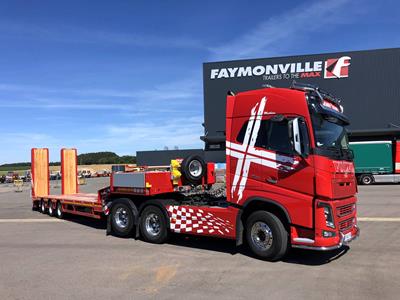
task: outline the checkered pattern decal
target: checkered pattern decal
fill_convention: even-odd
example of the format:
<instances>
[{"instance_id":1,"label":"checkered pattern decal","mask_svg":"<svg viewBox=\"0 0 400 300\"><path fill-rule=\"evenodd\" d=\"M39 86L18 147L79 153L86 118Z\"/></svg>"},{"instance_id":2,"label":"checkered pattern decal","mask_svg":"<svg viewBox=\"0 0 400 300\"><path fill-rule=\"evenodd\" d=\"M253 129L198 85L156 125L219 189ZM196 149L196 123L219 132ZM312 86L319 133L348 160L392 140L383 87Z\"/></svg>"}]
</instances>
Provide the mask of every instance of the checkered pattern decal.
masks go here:
<instances>
[{"instance_id":1,"label":"checkered pattern decal","mask_svg":"<svg viewBox=\"0 0 400 300\"><path fill-rule=\"evenodd\" d=\"M233 232L234 228L233 224L229 220L225 220L201 209L193 207L189 208L184 206L167 206L167 210L169 214L170 218L170 227L172 231L180 233L208 234L213 235L227 235Z\"/></svg>"}]
</instances>

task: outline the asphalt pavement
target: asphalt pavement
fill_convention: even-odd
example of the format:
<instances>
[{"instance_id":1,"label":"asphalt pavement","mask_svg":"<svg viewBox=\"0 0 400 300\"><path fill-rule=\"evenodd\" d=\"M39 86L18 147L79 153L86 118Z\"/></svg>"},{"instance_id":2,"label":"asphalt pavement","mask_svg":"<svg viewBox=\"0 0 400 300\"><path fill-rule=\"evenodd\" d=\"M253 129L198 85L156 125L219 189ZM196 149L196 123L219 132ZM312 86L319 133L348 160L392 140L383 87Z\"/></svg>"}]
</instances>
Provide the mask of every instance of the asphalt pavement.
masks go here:
<instances>
[{"instance_id":1,"label":"asphalt pavement","mask_svg":"<svg viewBox=\"0 0 400 300\"><path fill-rule=\"evenodd\" d=\"M328 253L293 249L283 261L273 263L254 259L244 247L236 248L233 241L174 235L166 245L155 245L132 239L123 239L105 235L105 222L70 216L65 220L55 219L31 210L29 185L24 187L22 192L15 192L11 185L0 185L0 299L140 299L153 298L162 299L211 298L236 299L399 299L400 290L400 185L387 185L359 187L358 213L360 218L361 236L348 247ZM80 187L82 192L93 192L107 184L107 178L88 179L87 185ZM57 182L51 182L52 187L57 186ZM59 188L52 188L56 193Z\"/></svg>"}]
</instances>

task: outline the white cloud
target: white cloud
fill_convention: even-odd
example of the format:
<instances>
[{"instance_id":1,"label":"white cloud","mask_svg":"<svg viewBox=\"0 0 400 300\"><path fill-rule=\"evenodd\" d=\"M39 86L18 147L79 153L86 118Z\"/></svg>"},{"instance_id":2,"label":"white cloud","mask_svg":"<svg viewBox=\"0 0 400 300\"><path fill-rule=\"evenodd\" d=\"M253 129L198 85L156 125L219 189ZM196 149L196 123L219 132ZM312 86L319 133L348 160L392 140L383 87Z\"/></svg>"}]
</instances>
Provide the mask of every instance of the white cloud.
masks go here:
<instances>
[{"instance_id":1,"label":"white cloud","mask_svg":"<svg viewBox=\"0 0 400 300\"><path fill-rule=\"evenodd\" d=\"M203 132L202 124L203 120L202 116L192 116L189 113L185 116L166 115L165 120L158 121L150 120L145 122L141 122L128 124L114 124L105 126L104 135L100 138L88 139L78 142L83 148L88 147L99 147L99 143L105 145L114 151L124 154L131 154L135 151L140 150L146 150L163 149L164 146L171 148L178 145L180 149L187 148L203 148L203 142L199 139Z\"/></svg>"},{"instance_id":2,"label":"white cloud","mask_svg":"<svg viewBox=\"0 0 400 300\"><path fill-rule=\"evenodd\" d=\"M148 34L144 35L120 32L105 31L68 25L45 27L40 26L30 23L23 23L4 19L0 21L0 32L3 38L7 37L13 39L40 40L67 43L93 44L112 45L122 46L145 47L147 48L152 47L162 48L205 49L205 47L201 41L185 35L179 36L164 36Z\"/></svg>"},{"instance_id":3,"label":"white cloud","mask_svg":"<svg viewBox=\"0 0 400 300\"><path fill-rule=\"evenodd\" d=\"M260 56L264 57L276 54L277 49L281 49L285 45L290 45L294 38L296 40L307 37L305 35L318 31L326 31L330 26L341 23L347 22L351 22L351 19L347 20L348 14L348 7L351 3L351 0L334 0L330 1L317 1L300 5L285 13L273 16L264 21L260 22L254 29L242 36L230 42L226 42L222 45L217 47L211 47L210 50L215 60L223 60L243 58L252 58ZM309 42L319 42L309 37Z\"/></svg>"},{"instance_id":4,"label":"white cloud","mask_svg":"<svg viewBox=\"0 0 400 300\"><path fill-rule=\"evenodd\" d=\"M113 151L119 154L133 154L138 150L146 150L163 149L163 146L185 148L200 148L204 146L199 138L203 133L203 128L201 124L203 122L201 81L197 82L187 79L155 86L147 90L133 91L119 91L96 89L82 89L62 90L69 98L56 98L60 95L51 96L57 89L36 86L8 85L0 84L0 90L8 91L11 87L17 95L21 92L28 95L35 92L43 96L39 99L12 101L0 101L0 108L49 109L39 114L35 114L27 122L34 122L35 128L26 127L26 132L0 133L0 144L9 146L1 148L0 163L28 160L31 147L49 147L51 160L59 160L59 150L63 147L76 147L80 153L103 151ZM89 127L86 122L81 129L76 127L74 113L65 113L64 109L83 110L86 121L94 120ZM97 122L97 110L105 110L110 117ZM54 121L57 125L57 129L50 128L47 124ZM114 92L132 96L120 98L118 93L115 98ZM73 98L73 95L85 96L85 99ZM47 117L41 123L36 122L43 116ZM60 120L58 115L65 119ZM63 131L68 132L68 136Z\"/></svg>"},{"instance_id":5,"label":"white cloud","mask_svg":"<svg viewBox=\"0 0 400 300\"><path fill-rule=\"evenodd\" d=\"M2 97L0 93L0 107L7 108L25 108L48 109L105 110L121 110L125 111L138 110L146 111L150 108L154 109L154 105L159 105L160 108L165 107L177 106L192 103L194 99L202 105L202 93L200 80L184 79L181 80L160 84L147 89L135 90L119 90L95 88L63 88L15 84L0 83L0 92L13 93L14 99L9 99L8 94Z\"/></svg>"},{"instance_id":6,"label":"white cloud","mask_svg":"<svg viewBox=\"0 0 400 300\"><path fill-rule=\"evenodd\" d=\"M4 131L0 133L0 142L1 146L0 164L6 163L25 162L30 161L30 154L31 148L38 147L45 147L50 148L54 150L54 152L56 148L58 154L62 145L60 141L50 135L42 133L34 132L29 133L13 132L4 132ZM56 157L51 160L60 160Z\"/></svg>"}]
</instances>

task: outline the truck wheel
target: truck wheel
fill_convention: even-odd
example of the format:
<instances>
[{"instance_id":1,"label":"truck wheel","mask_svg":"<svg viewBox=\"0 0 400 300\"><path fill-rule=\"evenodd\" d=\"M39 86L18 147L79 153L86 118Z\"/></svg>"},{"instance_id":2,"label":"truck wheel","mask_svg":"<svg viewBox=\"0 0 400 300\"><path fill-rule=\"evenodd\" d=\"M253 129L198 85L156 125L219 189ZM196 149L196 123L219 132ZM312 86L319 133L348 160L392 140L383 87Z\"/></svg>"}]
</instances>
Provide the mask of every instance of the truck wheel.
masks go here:
<instances>
[{"instance_id":1,"label":"truck wheel","mask_svg":"<svg viewBox=\"0 0 400 300\"><path fill-rule=\"evenodd\" d=\"M112 230L115 235L119 237L128 237L131 233L134 226L134 216L132 212L131 208L128 202L126 202L130 200L120 199L121 200L116 200L113 204L111 209L111 213L109 217L111 218L111 224Z\"/></svg>"},{"instance_id":2,"label":"truck wheel","mask_svg":"<svg viewBox=\"0 0 400 300\"><path fill-rule=\"evenodd\" d=\"M45 214L46 212L46 208L44 200L41 200L40 205L40 209L41 213Z\"/></svg>"},{"instance_id":3,"label":"truck wheel","mask_svg":"<svg viewBox=\"0 0 400 300\"><path fill-rule=\"evenodd\" d=\"M49 207L48 205L48 212L49 216L54 216L54 211L53 204L50 200L48 203Z\"/></svg>"},{"instance_id":4,"label":"truck wheel","mask_svg":"<svg viewBox=\"0 0 400 300\"><path fill-rule=\"evenodd\" d=\"M62 204L59 202L57 202L56 209L56 217L60 219L62 219L64 215L62 208Z\"/></svg>"},{"instance_id":5,"label":"truck wheel","mask_svg":"<svg viewBox=\"0 0 400 300\"><path fill-rule=\"evenodd\" d=\"M184 177L189 183L197 185L201 183L202 178L205 174L206 170L206 165L204 161L200 156L196 155L191 155L184 159L181 165L181 170Z\"/></svg>"},{"instance_id":6,"label":"truck wheel","mask_svg":"<svg viewBox=\"0 0 400 300\"><path fill-rule=\"evenodd\" d=\"M155 206L151 205L144 208L143 212L141 213L140 222L140 230L143 237L145 241L153 243L160 244L166 241L168 237L167 220L166 222L165 216L161 210Z\"/></svg>"},{"instance_id":7,"label":"truck wheel","mask_svg":"<svg viewBox=\"0 0 400 300\"><path fill-rule=\"evenodd\" d=\"M363 185L370 185L374 183L374 177L372 175L368 174L367 175L363 175L360 180Z\"/></svg>"},{"instance_id":8,"label":"truck wheel","mask_svg":"<svg viewBox=\"0 0 400 300\"><path fill-rule=\"evenodd\" d=\"M259 257L266 260L275 261L280 259L286 254L288 247L288 234L282 222L274 215L266 211L256 211L249 216L246 222L246 238L249 246L253 253Z\"/></svg>"}]
</instances>

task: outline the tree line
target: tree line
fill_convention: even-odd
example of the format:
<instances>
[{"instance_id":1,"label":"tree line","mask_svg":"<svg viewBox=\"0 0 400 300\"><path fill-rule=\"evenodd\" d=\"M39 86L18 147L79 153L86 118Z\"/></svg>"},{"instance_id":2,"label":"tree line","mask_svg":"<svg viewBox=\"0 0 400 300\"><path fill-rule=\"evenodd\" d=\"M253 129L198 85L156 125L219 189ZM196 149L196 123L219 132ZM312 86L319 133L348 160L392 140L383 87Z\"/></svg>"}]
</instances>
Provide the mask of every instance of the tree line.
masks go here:
<instances>
[{"instance_id":1,"label":"tree line","mask_svg":"<svg viewBox=\"0 0 400 300\"><path fill-rule=\"evenodd\" d=\"M81 165L106 164L132 164L136 163L136 157L128 155L120 156L113 152L109 152L105 151L106 152L97 152L81 154L78 155L78 164ZM12 163L4 164L0 165L0 171L16 170L20 170L25 168L28 169L32 166L30 162L20 162L18 163ZM60 162L50 162L49 165L52 166L56 166L60 165Z\"/></svg>"}]
</instances>

